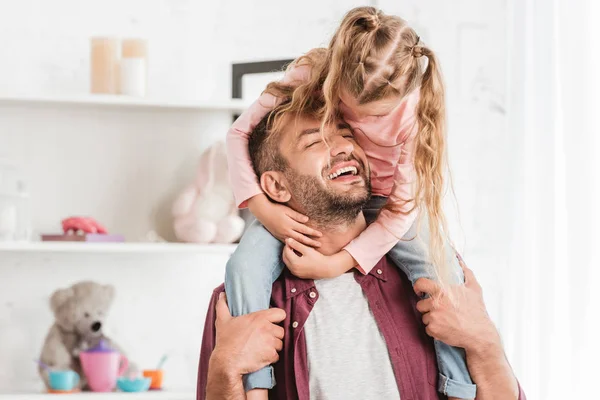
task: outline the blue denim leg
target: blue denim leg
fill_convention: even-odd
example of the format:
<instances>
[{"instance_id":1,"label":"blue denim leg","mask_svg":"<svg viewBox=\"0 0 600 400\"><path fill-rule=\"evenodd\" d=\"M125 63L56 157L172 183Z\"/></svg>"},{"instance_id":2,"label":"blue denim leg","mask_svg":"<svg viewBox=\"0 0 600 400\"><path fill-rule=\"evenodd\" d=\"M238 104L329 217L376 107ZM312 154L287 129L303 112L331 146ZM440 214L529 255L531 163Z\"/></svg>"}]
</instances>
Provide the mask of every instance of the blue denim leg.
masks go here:
<instances>
[{"instance_id":1,"label":"blue denim leg","mask_svg":"<svg viewBox=\"0 0 600 400\"><path fill-rule=\"evenodd\" d=\"M407 276L413 284L420 278L424 277L434 280L433 267L427 259L429 234L427 218L422 218L421 223L417 220L403 238L388 254L390 258ZM434 339L434 345L438 362L439 376L438 390L447 396L468 399L474 399L476 394L476 386L472 381L467 367L464 349L450 346ZM378 211L386 202L387 198L374 196L363 211L368 223L372 222L376 219ZM464 283L464 277L453 248L448 241L445 247L447 261L455 269L458 283Z\"/></svg>"},{"instance_id":2,"label":"blue denim leg","mask_svg":"<svg viewBox=\"0 0 600 400\"><path fill-rule=\"evenodd\" d=\"M284 267L281 257L283 249L283 244L269 233L258 221L254 221L244 234L238 246L226 265L225 287L229 309L234 317L269 308L273 282L278 278ZM275 381L272 365L243 377L244 386L246 391L257 388L270 389L274 387Z\"/></svg>"}]
</instances>

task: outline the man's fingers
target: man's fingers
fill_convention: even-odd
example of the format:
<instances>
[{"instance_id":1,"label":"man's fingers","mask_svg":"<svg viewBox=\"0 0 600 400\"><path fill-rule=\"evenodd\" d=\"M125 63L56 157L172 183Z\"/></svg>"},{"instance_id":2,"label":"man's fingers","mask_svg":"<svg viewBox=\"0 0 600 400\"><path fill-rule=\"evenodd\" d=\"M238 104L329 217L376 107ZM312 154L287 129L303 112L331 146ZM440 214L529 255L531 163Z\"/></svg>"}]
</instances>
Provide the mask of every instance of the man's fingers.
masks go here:
<instances>
[{"instance_id":1,"label":"man's fingers","mask_svg":"<svg viewBox=\"0 0 600 400\"><path fill-rule=\"evenodd\" d=\"M465 266L463 267L463 271L465 278L465 285L469 286L474 285L478 285L478 282L472 270Z\"/></svg>"},{"instance_id":2,"label":"man's fingers","mask_svg":"<svg viewBox=\"0 0 600 400\"><path fill-rule=\"evenodd\" d=\"M216 320L219 321L226 321L232 318L227 304L226 298L226 294L222 291L219 295L217 303L215 309L216 307Z\"/></svg>"},{"instance_id":3,"label":"man's fingers","mask_svg":"<svg viewBox=\"0 0 600 400\"><path fill-rule=\"evenodd\" d=\"M279 339L273 339L273 346L277 351L281 351L283 348L283 341Z\"/></svg>"},{"instance_id":4,"label":"man's fingers","mask_svg":"<svg viewBox=\"0 0 600 400\"><path fill-rule=\"evenodd\" d=\"M467 267L464 261L461 256L457 252L457 258L461 267L462 268L465 279L465 286L479 286L479 284L472 270Z\"/></svg>"},{"instance_id":5,"label":"man's fingers","mask_svg":"<svg viewBox=\"0 0 600 400\"><path fill-rule=\"evenodd\" d=\"M283 339L285 334L284 329L280 326L273 324L271 324L271 329L270 327L271 334L275 337L279 339Z\"/></svg>"},{"instance_id":6,"label":"man's fingers","mask_svg":"<svg viewBox=\"0 0 600 400\"><path fill-rule=\"evenodd\" d=\"M423 315L422 320L425 326L429 325L431 322L431 313L427 313Z\"/></svg>"},{"instance_id":7,"label":"man's fingers","mask_svg":"<svg viewBox=\"0 0 600 400\"><path fill-rule=\"evenodd\" d=\"M286 244L294 250L300 253L301 254L306 254L311 248L305 245L294 239L290 238L286 239Z\"/></svg>"},{"instance_id":8,"label":"man's fingers","mask_svg":"<svg viewBox=\"0 0 600 400\"><path fill-rule=\"evenodd\" d=\"M321 246L321 243L301 233L294 231L289 237L305 245L312 247L317 248Z\"/></svg>"},{"instance_id":9,"label":"man's fingers","mask_svg":"<svg viewBox=\"0 0 600 400\"><path fill-rule=\"evenodd\" d=\"M268 361L267 364L274 364L278 362L279 360L279 353L277 351L273 351L273 353L269 360L266 361Z\"/></svg>"},{"instance_id":10,"label":"man's fingers","mask_svg":"<svg viewBox=\"0 0 600 400\"><path fill-rule=\"evenodd\" d=\"M422 300L418 301L416 305L417 310L422 313L426 313L434 309L434 303L435 305L433 298L429 297L429 298Z\"/></svg>"},{"instance_id":11,"label":"man's fingers","mask_svg":"<svg viewBox=\"0 0 600 400\"><path fill-rule=\"evenodd\" d=\"M282 321L286 318L286 314L284 310L277 308L270 308L267 310L260 311L267 320L272 323L278 323Z\"/></svg>"},{"instance_id":12,"label":"man's fingers","mask_svg":"<svg viewBox=\"0 0 600 400\"><path fill-rule=\"evenodd\" d=\"M289 208L287 211L287 215L294 220L300 223L304 223L308 222L309 218L308 217Z\"/></svg>"},{"instance_id":13,"label":"man's fingers","mask_svg":"<svg viewBox=\"0 0 600 400\"><path fill-rule=\"evenodd\" d=\"M432 329L428 326L426 326L425 330L427 335L433 338L434 337L434 333Z\"/></svg>"},{"instance_id":14,"label":"man's fingers","mask_svg":"<svg viewBox=\"0 0 600 400\"><path fill-rule=\"evenodd\" d=\"M419 278L414 285L413 289L417 294L424 293L428 294L432 297L436 296L440 290L439 285L435 282L429 279L425 278Z\"/></svg>"},{"instance_id":15,"label":"man's fingers","mask_svg":"<svg viewBox=\"0 0 600 400\"><path fill-rule=\"evenodd\" d=\"M322 233L302 223L296 223L298 224L294 224L294 230L303 234L306 235L314 237L322 237Z\"/></svg>"},{"instance_id":16,"label":"man's fingers","mask_svg":"<svg viewBox=\"0 0 600 400\"><path fill-rule=\"evenodd\" d=\"M465 279L465 284L469 283L469 280L467 276L467 271L470 271L468 267L466 265L463 259L459 253L457 251L456 256L456 257L463 272ZM472 270L471 273L472 275Z\"/></svg>"}]
</instances>

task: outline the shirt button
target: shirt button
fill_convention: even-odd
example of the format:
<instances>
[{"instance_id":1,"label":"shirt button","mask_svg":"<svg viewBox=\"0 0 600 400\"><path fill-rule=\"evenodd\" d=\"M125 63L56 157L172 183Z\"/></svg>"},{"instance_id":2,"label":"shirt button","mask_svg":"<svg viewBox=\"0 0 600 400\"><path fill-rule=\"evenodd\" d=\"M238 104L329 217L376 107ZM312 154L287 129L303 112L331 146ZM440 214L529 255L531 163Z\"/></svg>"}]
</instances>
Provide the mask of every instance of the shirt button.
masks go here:
<instances>
[{"instance_id":1,"label":"shirt button","mask_svg":"<svg viewBox=\"0 0 600 400\"><path fill-rule=\"evenodd\" d=\"M381 275L382 274L382 270L381 269L377 269L376 273L377 271L377 274Z\"/></svg>"},{"instance_id":2,"label":"shirt button","mask_svg":"<svg viewBox=\"0 0 600 400\"><path fill-rule=\"evenodd\" d=\"M313 299L316 297L316 293L314 292L310 292L309 294L310 298L314 298Z\"/></svg>"},{"instance_id":3,"label":"shirt button","mask_svg":"<svg viewBox=\"0 0 600 400\"><path fill-rule=\"evenodd\" d=\"M293 328L297 328L298 326L298 322L296 321L294 321L292 325Z\"/></svg>"},{"instance_id":4,"label":"shirt button","mask_svg":"<svg viewBox=\"0 0 600 400\"><path fill-rule=\"evenodd\" d=\"M295 293L296 292L296 288L292 288L291 291L291 293Z\"/></svg>"}]
</instances>

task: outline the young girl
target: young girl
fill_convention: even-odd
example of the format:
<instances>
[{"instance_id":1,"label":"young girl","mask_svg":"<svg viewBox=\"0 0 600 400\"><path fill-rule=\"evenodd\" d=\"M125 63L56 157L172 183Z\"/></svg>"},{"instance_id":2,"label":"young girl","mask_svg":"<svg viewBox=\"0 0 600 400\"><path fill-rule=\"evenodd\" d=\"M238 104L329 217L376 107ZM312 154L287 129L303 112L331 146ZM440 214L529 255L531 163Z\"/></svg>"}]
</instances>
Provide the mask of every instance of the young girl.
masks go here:
<instances>
[{"instance_id":1,"label":"young girl","mask_svg":"<svg viewBox=\"0 0 600 400\"><path fill-rule=\"evenodd\" d=\"M285 258L292 272L301 277L316 279L337 276L355 267L366 275L386 253L413 283L421 277L435 279L443 285L462 281L462 273L446 236L446 225L442 207L443 175L446 162L444 89L437 59L431 50L422 44L417 33L398 17L386 15L371 7L358 7L346 15L327 49L315 49L294 62L279 85L297 86L291 102L302 102L317 91L322 91L325 101L323 125L341 115L353 127L355 139L369 157L373 197L363 212L370 226L336 255L299 257L291 249L302 250L302 244L318 248L320 233L306 226L308 218L283 205L270 202L260 188L248 154L248 138L253 128L281 99L273 95L277 91L268 89L234 124L228 134L229 169L236 198L240 207L248 207L259 220L250 226L227 265L225 283L229 306L234 316L269 308L272 282L281 274L285 239L291 238L298 242L285 245ZM435 341L439 371L439 390L450 398L473 399L475 390L466 365L464 350ZM244 377L245 389L270 389L274 384L271 366ZM419 229L422 221L426 229Z\"/></svg>"}]
</instances>

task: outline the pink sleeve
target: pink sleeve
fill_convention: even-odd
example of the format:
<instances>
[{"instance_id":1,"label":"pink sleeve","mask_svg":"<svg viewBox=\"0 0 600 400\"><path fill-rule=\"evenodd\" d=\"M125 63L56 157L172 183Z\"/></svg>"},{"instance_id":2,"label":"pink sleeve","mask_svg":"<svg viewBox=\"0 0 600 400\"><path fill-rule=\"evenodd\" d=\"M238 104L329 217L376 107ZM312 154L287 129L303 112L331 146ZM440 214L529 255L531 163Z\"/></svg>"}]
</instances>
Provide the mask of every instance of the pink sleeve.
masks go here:
<instances>
[{"instance_id":1,"label":"pink sleeve","mask_svg":"<svg viewBox=\"0 0 600 400\"><path fill-rule=\"evenodd\" d=\"M385 208L379 213L376 220L369 226L355 239L348 244L345 248L358 264L358 270L367 275L383 256L387 254L408 231L416 219L417 211L415 210L407 214L395 213ZM408 212L413 206L413 202L404 203L405 199L413 199L414 185L416 178L413 161L414 141L417 131L416 123L411 125L410 132L404 135L405 139L401 155L394 174L394 186L387 201L402 205L402 210Z\"/></svg>"},{"instance_id":2,"label":"pink sleeve","mask_svg":"<svg viewBox=\"0 0 600 400\"><path fill-rule=\"evenodd\" d=\"M243 208L247 207L247 201L256 195L262 193L257 177L253 169L248 147L248 140L251 133L254 128L281 100L270 94L263 93L250 107L241 114L228 131L226 140L227 146L229 176L238 208ZM294 66L287 71L282 81L285 83L291 83L295 81L302 81L307 79L310 71L310 67L306 65Z\"/></svg>"}]
</instances>

